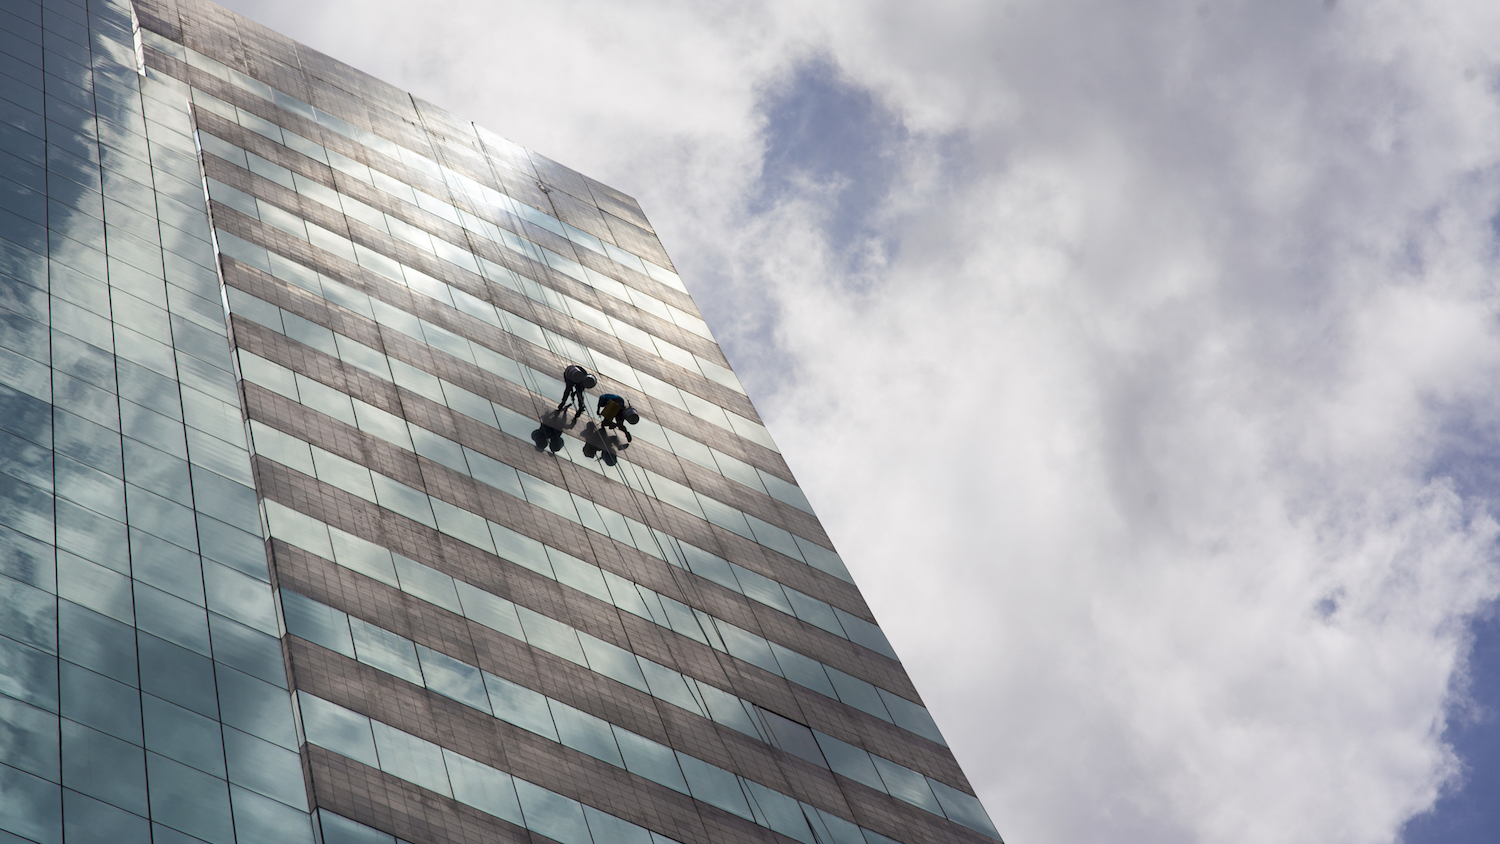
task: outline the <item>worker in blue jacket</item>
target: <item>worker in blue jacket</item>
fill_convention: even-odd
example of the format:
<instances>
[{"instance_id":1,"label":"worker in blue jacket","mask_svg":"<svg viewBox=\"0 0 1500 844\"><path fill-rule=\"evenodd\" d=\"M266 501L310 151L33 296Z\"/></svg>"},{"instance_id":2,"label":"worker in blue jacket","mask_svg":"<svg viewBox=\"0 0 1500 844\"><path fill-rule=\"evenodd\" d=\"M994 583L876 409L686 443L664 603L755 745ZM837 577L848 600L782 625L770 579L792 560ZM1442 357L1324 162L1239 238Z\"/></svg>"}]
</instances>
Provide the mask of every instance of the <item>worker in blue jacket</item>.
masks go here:
<instances>
[{"instance_id":1,"label":"worker in blue jacket","mask_svg":"<svg viewBox=\"0 0 1500 844\"><path fill-rule=\"evenodd\" d=\"M601 435L606 431L612 429L617 430L624 434L628 443L633 441L633 437L623 424L628 423L632 425L637 424L640 420L639 414L623 397L613 394L605 394L600 396L597 408L601 418Z\"/></svg>"}]
</instances>

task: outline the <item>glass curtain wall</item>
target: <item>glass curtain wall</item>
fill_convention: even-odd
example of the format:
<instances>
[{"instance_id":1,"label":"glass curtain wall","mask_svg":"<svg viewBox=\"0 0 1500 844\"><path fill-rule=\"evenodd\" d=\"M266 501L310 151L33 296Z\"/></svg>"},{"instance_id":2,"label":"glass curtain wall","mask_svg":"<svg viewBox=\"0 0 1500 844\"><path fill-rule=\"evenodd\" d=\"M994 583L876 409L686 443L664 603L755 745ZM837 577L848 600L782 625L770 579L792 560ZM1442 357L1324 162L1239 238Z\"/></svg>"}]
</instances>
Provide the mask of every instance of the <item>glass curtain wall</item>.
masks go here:
<instances>
[{"instance_id":1,"label":"glass curtain wall","mask_svg":"<svg viewBox=\"0 0 1500 844\"><path fill-rule=\"evenodd\" d=\"M796 841L812 844L998 841L999 837L635 200L218 7L198 0L0 0L0 569L0 842L344 842L551 841L567 844ZM600 376L597 390L627 396L643 417L628 447L600 454L593 413L557 416L561 370L576 362Z\"/></svg>"}]
</instances>

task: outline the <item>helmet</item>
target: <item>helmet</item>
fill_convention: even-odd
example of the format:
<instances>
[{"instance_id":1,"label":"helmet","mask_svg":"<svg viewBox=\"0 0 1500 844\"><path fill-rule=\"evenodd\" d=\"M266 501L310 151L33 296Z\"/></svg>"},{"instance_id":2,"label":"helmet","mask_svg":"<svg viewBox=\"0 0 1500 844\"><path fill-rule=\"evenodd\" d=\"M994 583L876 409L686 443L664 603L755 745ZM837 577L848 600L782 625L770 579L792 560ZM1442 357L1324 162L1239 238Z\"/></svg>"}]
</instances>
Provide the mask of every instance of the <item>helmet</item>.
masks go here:
<instances>
[{"instance_id":1,"label":"helmet","mask_svg":"<svg viewBox=\"0 0 1500 844\"><path fill-rule=\"evenodd\" d=\"M597 378L591 374L586 374L583 380L582 384L585 389L594 389L597 385Z\"/></svg>"},{"instance_id":2,"label":"helmet","mask_svg":"<svg viewBox=\"0 0 1500 844\"><path fill-rule=\"evenodd\" d=\"M636 424L640 421L640 417L637 411L632 407L628 407L623 414L625 421L632 425Z\"/></svg>"}]
</instances>

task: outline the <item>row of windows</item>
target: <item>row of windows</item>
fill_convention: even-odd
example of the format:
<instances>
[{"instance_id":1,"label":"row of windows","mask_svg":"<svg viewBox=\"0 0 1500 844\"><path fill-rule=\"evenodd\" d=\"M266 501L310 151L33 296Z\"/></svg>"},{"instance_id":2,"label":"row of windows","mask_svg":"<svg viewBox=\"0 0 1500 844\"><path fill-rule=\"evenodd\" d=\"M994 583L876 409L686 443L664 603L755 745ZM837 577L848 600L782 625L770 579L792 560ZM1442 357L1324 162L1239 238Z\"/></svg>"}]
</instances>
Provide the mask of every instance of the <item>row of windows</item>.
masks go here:
<instances>
[{"instance_id":1,"label":"row of windows","mask_svg":"<svg viewBox=\"0 0 1500 844\"><path fill-rule=\"evenodd\" d=\"M201 558L180 543L197 544L194 521L167 527L152 522L153 511L137 505L129 530L60 499L53 513L44 492L1 476L0 488L8 499L5 516L18 533L45 542L54 518L59 544L55 567L44 580L30 584L18 581L7 586L18 603L9 609L0 630L28 644L50 649L56 637L55 614L49 595L61 596L127 624L137 625L205 656L212 655L210 615L215 612L273 637L279 634L270 595L257 584L266 580L262 555L259 572L246 573L241 569L253 561L241 557L238 567ZM101 533L74 541L73 534L100 527ZM220 523L214 527L220 536L236 530ZM234 556L215 550L215 556Z\"/></svg>"},{"instance_id":2,"label":"row of windows","mask_svg":"<svg viewBox=\"0 0 1500 844\"><path fill-rule=\"evenodd\" d=\"M111 285L55 262L48 263L39 255L33 256L38 272L21 271L20 277L0 275L0 323L7 329L0 337L0 347L44 365L52 363L61 377L80 380L94 387L114 393L120 363L144 367L169 379L178 374L192 388L228 401L237 401L232 388L222 379L231 367L221 305L179 290L168 299L161 277L144 276L145 284ZM155 303L133 295L133 291L158 297ZM180 419L180 409L171 413Z\"/></svg>"},{"instance_id":3,"label":"row of windows","mask_svg":"<svg viewBox=\"0 0 1500 844\"><path fill-rule=\"evenodd\" d=\"M296 593L282 590L288 632L610 764L759 823L745 796L767 789L757 783L480 669ZM745 710L756 724L759 738L815 764L935 814L998 837L987 824L976 827L974 818L986 818L976 798L882 757L749 704ZM794 822L787 828L771 827L797 840L813 844L805 827ZM739 790L720 794L713 786L736 781ZM774 800L784 803L792 798L774 792Z\"/></svg>"},{"instance_id":4,"label":"row of windows","mask_svg":"<svg viewBox=\"0 0 1500 844\"><path fill-rule=\"evenodd\" d=\"M76 0L67 0L61 3L42 6L39 0L0 0L0 8L38 27L47 22L68 22L86 25L95 24L100 17L113 21L119 20L119 14L124 7L120 5L120 0L105 0L94 5L93 16L89 14L85 4ZM129 25L129 10L124 10L124 19L127 30Z\"/></svg>"},{"instance_id":5,"label":"row of windows","mask_svg":"<svg viewBox=\"0 0 1500 844\"><path fill-rule=\"evenodd\" d=\"M0 111L8 125L35 138L29 145L42 140L55 144L78 156L97 161L97 149L91 149L88 142L98 138L96 115L102 102L103 114L144 133L144 126L139 115L128 117L121 115L121 108L129 109L131 95L136 91L134 78L123 68L113 67L114 57L128 55L129 48L121 43L101 39L97 42L105 52L96 58L96 67L77 63L50 50L46 52L47 72L0 51ZM133 110L140 112L138 100Z\"/></svg>"},{"instance_id":6,"label":"row of windows","mask_svg":"<svg viewBox=\"0 0 1500 844\"><path fill-rule=\"evenodd\" d=\"M299 690L296 696L308 742L319 746L525 828L532 829L562 844L612 844L631 841L673 844L677 842L455 752Z\"/></svg>"},{"instance_id":7,"label":"row of windows","mask_svg":"<svg viewBox=\"0 0 1500 844\"><path fill-rule=\"evenodd\" d=\"M641 692L765 742L771 739L750 715L755 705L737 696L514 603L341 530L309 520L328 532L336 563L478 624L595 672ZM308 611L307 598L284 591L284 609L289 632L338 651L322 633L326 619ZM604 578L623 595L633 586L606 573ZM309 519L295 513L280 513L276 518ZM656 609L664 618L668 605L659 603ZM269 509L281 507L273 502L266 502Z\"/></svg>"},{"instance_id":8,"label":"row of windows","mask_svg":"<svg viewBox=\"0 0 1500 844\"><path fill-rule=\"evenodd\" d=\"M54 261L103 282L107 278L153 279L159 291L161 277L218 300L213 259L194 159L160 140L171 134L155 129L151 140L101 120L110 137L101 144L105 154L88 161L49 145L44 159L38 163L0 154L0 172L12 212L4 214L0 236ZM108 315L108 296L94 296L92 306ZM190 171L194 182L178 177ZM37 269L46 267L38 257Z\"/></svg>"},{"instance_id":9,"label":"row of windows","mask_svg":"<svg viewBox=\"0 0 1500 844\"><path fill-rule=\"evenodd\" d=\"M589 839L600 844L678 844L674 840L629 823L588 806L582 807L586 827L593 837ZM404 840L320 808L315 814L322 837L322 844L412 844ZM567 824L567 820L549 821L539 816L533 820L539 828L559 828ZM558 806L572 808L570 804L532 802L532 811L549 811Z\"/></svg>"},{"instance_id":10,"label":"row of windows","mask_svg":"<svg viewBox=\"0 0 1500 844\"><path fill-rule=\"evenodd\" d=\"M125 517L130 512L133 524L196 550L198 529L192 509L196 488L198 511L255 531L248 465L223 326L223 310L215 303L187 293L178 298L158 275L116 273L114 265L99 275L124 276L136 293L154 287L162 301L155 305L71 270L45 258L10 249L6 269L17 277L0 281L8 331L3 342L19 348L22 354L5 353L1 377L20 391L0 394L0 425L37 445L10 442L4 466L25 485L11 485L11 523L32 528L40 538L64 537L63 521L91 523L85 534L84 551L102 547L106 563L124 553L125 543L107 540L125 534ZM176 344L166 345L110 320L113 312L136 327ZM86 506L88 511L59 505L54 522L50 493ZM181 309L179 299L202 303ZM264 555L257 565L264 579Z\"/></svg>"},{"instance_id":11,"label":"row of windows","mask_svg":"<svg viewBox=\"0 0 1500 844\"><path fill-rule=\"evenodd\" d=\"M919 735L941 742L941 736L925 708L893 693L721 620L496 524L488 523L489 532L504 558L650 622L723 652ZM532 644L589 668L585 650L575 642L578 631L497 597L487 596L484 613L474 616L449 592L471 586L413 561L403 564L416 574L399 578L389 550L355 537L310 516L268 500L263 502L270 535L319 557L332 561L518 639L530 641L521 625L511 621L520 610L546 620L537 622L541 629L562 628ZM638 688L641 684L615 677Z\"/></svg>"},{"instance_id":12,"label":"row of windows","mask_svg":"<svg viewBox=\"0 0 1500 844\"><path fill-rule=\"evenodd\" d=\"M7 124L19 131L8 136L4 145L7 153L49 168L53 173L98 192L101 142L122 168L129 162L118 162L120 152L150 161L145 151L146 119L151 119L152 141L169 148L177 154L156 162L185 182L189 204L197 181L197 167L184 114L151 96L142 104L138 77L128 71L92 70L85 66L72 65L77 84L48 72L42 80L47 92L7 76L6 97L0 104ZM181 187L173 195L182 198Z\"/></svg>"},{"instance_id":13,"label":"row of windows","mask_svg":"<svg viewBox=\"0 0 1500 844\"><path fill-rule=\"evenodd\" d=\"M301 691L297 696L309 742L377 768L394 777L434 791L508 821L535 830L563 844L643 844L670 840L408 733ZM892 840L724 771L725 777L714 777L702 763L690 776L703 801L750 819L806 844L831 841L837 844L898 844ZM594 818L609 823L602 835L594 830ZM813 826L822 837L815 840Z\"/></svg>"}]
</instances>

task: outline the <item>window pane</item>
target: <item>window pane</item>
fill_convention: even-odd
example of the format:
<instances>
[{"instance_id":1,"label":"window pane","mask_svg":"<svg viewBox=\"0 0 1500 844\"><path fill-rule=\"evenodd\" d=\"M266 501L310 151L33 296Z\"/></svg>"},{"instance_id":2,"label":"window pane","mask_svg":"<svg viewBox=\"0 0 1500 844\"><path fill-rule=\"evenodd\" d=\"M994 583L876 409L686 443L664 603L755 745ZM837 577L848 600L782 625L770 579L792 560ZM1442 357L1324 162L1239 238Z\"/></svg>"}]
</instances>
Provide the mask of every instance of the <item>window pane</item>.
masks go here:
<instances>
[{"instance_id":1,"label":"window pane","mask_svg":"<svg viewBox=\"0 0 1500 844\"><path fill-rule=\"evenodd\" d=\"M213 562L204 562L203 571L208 607L212 610L270 635L279 635L274 602L269 587L260 581Z\"/></svg>"},{"instance_id":2,"label":"window pane","mask_svg":"<svg viewBox=\"0 0 1500 844\"><path fill-rule=\"evenodd\" d=\"M10 698L0 696L0 760L27 773L55 782L60 781L60 751L58 733L58 717L51 713Z\"/></svg>"},{"instance_id":3,"label":"window pane","mask_svg":"<svg viewBox=\"0 0 1500 844\"><path fill-rule=\"evenodd\" d=\"M336 814L320 809L317 814L324 844L394 844L394 837Z\"/></svg>"},{"instance_id":4,"label":"window pane","mask_svg":"<svg viewBox=\"0 0 1500 844\"><path fill-rule=\"evenodd\" d=\"M299 756L295 752L284 749L235 729L226 727L223 732L225 751L230 781L293 807L306 810L306 798Z\"/></svg>"},{"instance_id":5,"label":"window pane","mask_svg":"<svg viewBox=\"0 0 1500 844\"><path fill-rule=\"evenodd\" d=\"M587 822L595 844L651 844L651 834L645 829L622 819L585 805L584 810Z\"/></svg>"},{"instance_id":6,"label":"window pane","mask_svg":"<svg viewBox=\"0 0 1500 844\"><path fill-rule=\"evenodd\" d=\"M625 768L631 772L684 794L689 793L688 787L672 750L664 745L618 727L614 727L614 733L622 755Z\"/></svg>"},{"instance_id":7,"label":"window pane","mask_svg":"<svg viewBox=\"0 0 1500 844\"><path fill-rule=\"evenodd\" d=\"M234 815L234 824L238 842L275 842L279 844L313 844L313 833L309 816L306 812L232 784L230 788ZM295 773L295 787L301 792L300 767Z\"/></svg>"},{"instance_id":8,"label":"window pane","mask_svg":"<svg viewBox=\"0 0 1500 844\"><path fill-rule=\"evenodd\" d=\"M202 579L199 557L190 551L138 530L130 530L130 541L132 560L132 577L175 596L202 606L204 602Z\"/></svg>"},{"instance_id":9,"label":"window pane","mask_svg":"<svg viewBox=\"0 0 1500 844\"><path fill-rule=\"evenodd\" d=\"M761 708L760 715L774 738L774 745L785 751L821 766L828 764L819 748L812 731L806 726Z\"/></svg>"},{"instance_id":10,"label":"window pane","mask_svg":"<svg viewBox=\"0 0 1500 844\"><path fill-rule=\"evenodd\" d=\"M372 719L371 726L382 770L435 792L451 797L452 794L441 752L438 746Z\"/></svg>"},{"instance_id":11,"label":"window pane","mask_svg":"<svg viewBox=\"0 0 1500 844\"><path fill-rule=\"evenodd\" d=\"M138 637L140 656L142 690L211 718L218 717L218 704L213 667L209 658L148 634L142 632Z\"/></svg>"},{"instance_id":12,"label":"window pane","mask_svg":"<svg viewBox=\"0 0 1500 844\"><path fill-rule=\"evenodd\" d=\"M135 596L138 613L138 627L172 643L204 656L210 656L211 650L206 612L197 605L173 596L142 583L136 583Z\"/></svg>"},{"instance_id":13,"label":"window pane","mask_svg":"<svg viewBox=\"0 0 1500 844\"><path fill-rule=\"evenodd\" d=\"M278 637L271 636L214 613L209 613L209 622L213 647L213 658L259 679L284 688L287 683L286 671Z\"/></svg>"},{"instance_id":14,"label":"window pane","mask_svg":"<svg viewBox=\"0 0 1500 844\"><path fill-rule=\"evenodd\" d=\"M618 767L625 767L608 722L557 701L551 701L550 706L562 744Z\"/></svg>"},{"instance_id":15,"label":"window pane","mask_svg":"<svg viewBox=\"0 0 1500 844\"><path fill-rule=\"evenodd\" d=\"M805 844L816 844L811 831L802 813L801 806L792 798L749 780L742 780L748 791L757 813L764 818L764 823L773 830Z\"/></svg>"},{"instance_id":16,"label":"window pane","mask_svg":"<svg viewBox=\"0 0 1500 844\"><path fill-rule=\"evenodd\" d=\"M50 593L5 577L0 577L0 634L48 651L55 651L57 631L56 598Z\"/></svg>"},{"instance_id":17,"label":"window pane","mask_svg":"<svg viewBox=\"0 0 1500 844\"><path fill-rule=\"evenodd\" d=\"M463 613L467 617L483 625L517 639L525 640L525 635L520 625L515 606L509 601L482 590L462 581L455 581L454 584L461 597Z\"/></svg>"},{"instance_id":18,"label":"window pane","mask_svg":"<svg viewBox=\"0 0 1500 844\"><path fill-rule=\"evenodd\" d=\"M484 671L483 676L496 717L532 732L557 741L559 736L545 697L539 693Z\"/></svg>"},{"instance_id":19,"label":"window pane","mask_svg":"<svg viewBox=\"0 0 1500 844\"><path fill-rule=\"evenodd\" d=\"M216 666L223 722L286 748L296 750L297 740L293 726L290 697L285 689L257 679L219 663Z\"/></svg>"},{"instance_id":20,"label":"window pane","mask_svg":"<svg viewBox=\"0 0 1500 844\"><path fill-rule=\"evenodd\" d=\"M891 795L939 815L944 814L925 778L920 774L891 761L872 754L871 758Z\"/></svg>"},{"instance_id":21,"label":"window pane","mask_svg":"<svg viewBox=\"0 0 1500 844\"><path fill-rule=\"evenodd\" d=\"M302 638L351 658L356 657L346 614L292 591L283 589L281 593L283 609L288 633Z\"/></svg>"},{"instance_id":22,"label":"window pane","mask_svg":"<svg viewBox=\"0 0 1500 844\"><path fill-rule=\"evenodd\" d=\"M154 821L215 844L234 844L234 833L227 784L222 780L153 753L148 755L151 815Z\"/></svg>"},{"instance_id":23,"label":"window pane","mask_svg":"<svg viewBox=\"0 0 1500 844\"><path fill-rule=\"evenodd\" d=\"M318 745L371 767L379 768L379 760L377 756L369 719L344 708L299 691L298 700L305 732L309 743Z\"/></svg>"},{"instance_id":24,"label":"window pane","mask_svg":"<svg viewBox=\"0 0 1500 844\"><path fill-rule=\"evenodd\" d=\"M32 586L55 593L56 584L53 546L0 526L0 573Z\"/></svg>"},{"instance_id":25,"label":"window pane","mask_svg":"<svg viewBox=\"0 0 1500 844\"><path fill-rule=\"evenodd\" d=\"M61 712L63 716L132 743L141 744L143 740L139 691L134 688L66 662L60 665L61 701ZM4 724L4 718L0 716L0 724Z\"/></svg>"},{"instance_id":26,"label":"window pane","mask_svg":"<svg viewBox=\"0 0 1500 844\"><path fill-rule=\"evenodd\" d=\"M555 620L526 608L517 606L517 611L526 634L526 640L535 647L556 655L580 665L587 665L576 634L573 629Z\"/></svg>"},{"instance_id":27,"label":"window pane","mask_svg":"<svg viewBox=\"0 0 1500 844\"><path fill-rule=\"evenodd\" d=\"M63 785L124 809L143 815L147 812L146 774L144 753L139 747L64 719L61 723Z\"/></svg>"},{"instance_id":28,"label":"window pane","mask_svg":"<svg viewBox=\"0 0 1500 844\"><path fill-rule=\"evenodd\" d=\"M130 626L67 601L59 601L59 653L62 658L132 686L138 684L136 643L134 632ZM56 670L54 662L52 688L56 688Z\"/></svg>"},{"instance_id":29,"label":"window pane","mask_svg":"<svg viewBox=\"0 0 1500 844\"><path fill-rule=\"evenodd\" d=\"M948 818L997 839L1001 838L978 798L928 778L928 782Z\"/></svg>"},{"instance_id":30,"label":"window pane","mask_svg":"<svg viewBox=\"0 0 1500 844\"><path fill-rule=\"evenodd\" d=\"M509 775L445 749L443 755L456 800L518 825L524 825L513 781Z\"/></svg>"},{"instance_id":31,"label":"window pane","mask_svg":"<svg viewBox=\"0 0 1500 844\"><path fill-rule=\"evenodd\" d=\"M580 804L568 798L522 780L516 780L515 784L528 827L563 844L593 844Z\"/></svg>"},{"instance_id":32,"label":"window pane","mask_svg":"<svg viewBox=\"0 0 1500 844\"><path fill-rule=\"evenodd\" d=\"M68 844L152 844L149 824L144 818L70 790L65 790L63 797L63 826Z\"/></svg>"},{"instance_id":33,"label":"window pane","mask_svg":"<svg viewBox=\"0 0 1500 844\"><path fill-rule=\"evenodd\" d=\"M417 649L423 675L428 688L473 708L489 713L490 705L479 669L439 652L418 644Z\"/></svg>"},{"instance_id":34,"label":"window pane","mask_svg":"<svg viewBox=\"0 0 1500 844\"><path fill-rule=\"evenodd\" d=\"M754 817L742 791L735 775L723 769L682 753L676 753L677 758L687 779L693 797L752 821Z\"/></svg>"},{"instance_id":35,"label":"window pane","mask_svg":"<svg viewBox=\"0 0 1500 844\"><path fill-rule=\"evenodd\" d=\"M860 748L820 732L814 731L817 742L833 771L882 792L886 791L886 787L876 771L868 753Z\"/></svg>"},{"instance_id":36,"label":"window pane","mask_svg":"<svg viewBox=\"0 0 1500 844\"><path fill-rule=\"evenodd\" d=\"M219 777L226 775L220 723L150 695L145 695L141 697L144 716L146 747L150 750Z\"/></svg>"},{"instance_id":37,"label":"window pane","mask_svg":"<svg viewBox=\"0 0 1500 844\"><path fill-rule=\"evenodd\" d=\"M462 614L462 607L458 599L453 578L398 554L390 555L394 562L399 576L400 588L409 593L455 613Z\"/></svg>"},{"instance_id":38,"label":"window pane","mask_svg":"<svg viewBox=\"0 0 1500 844\"><path fill-rule=\"evenodd\" d=\"M56 785L0 763L0 829L9 830L44 844L62 844L61 817L61 789Z\"/></svg>"},{"instance_id":39,"label":"window pane","mask_svg":"<svg viewBox=\"0 0 1500 844\"><path fill-rule=\"evenodd\" d=\"M356 618L349 618L355 651L359 660L417 685L423 685L422 675L413 643L395 634Z\"/></svg>"}]
</instances>

